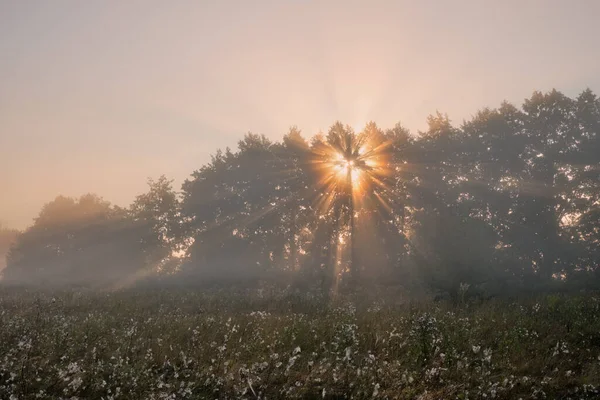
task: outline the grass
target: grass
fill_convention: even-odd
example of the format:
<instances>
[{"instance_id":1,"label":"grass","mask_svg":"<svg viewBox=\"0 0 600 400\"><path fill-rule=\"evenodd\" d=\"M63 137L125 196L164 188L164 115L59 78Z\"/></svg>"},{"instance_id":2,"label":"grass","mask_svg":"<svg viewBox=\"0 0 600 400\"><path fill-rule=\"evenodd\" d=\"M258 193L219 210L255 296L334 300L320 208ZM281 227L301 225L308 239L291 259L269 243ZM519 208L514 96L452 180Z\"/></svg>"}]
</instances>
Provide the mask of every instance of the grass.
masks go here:
<instances>
[{"instance_id":1,"label":"grass","mask_svg":"<svg viewBox=\"0 0 600 400\"><path fill-rule=\"evenodd\" d=\"M600 297L596 295L554 295L517 301L498 300L460 306L427 302L399 304L360 296L331 298L321 294L301 294L280 290L210 291L137 289L112 292L71 291L34 291L0 288L0 399L58 398L127 399L303 398L496 399L556 398L589 399L600 397Z\"/></svg>"}]
</instances>

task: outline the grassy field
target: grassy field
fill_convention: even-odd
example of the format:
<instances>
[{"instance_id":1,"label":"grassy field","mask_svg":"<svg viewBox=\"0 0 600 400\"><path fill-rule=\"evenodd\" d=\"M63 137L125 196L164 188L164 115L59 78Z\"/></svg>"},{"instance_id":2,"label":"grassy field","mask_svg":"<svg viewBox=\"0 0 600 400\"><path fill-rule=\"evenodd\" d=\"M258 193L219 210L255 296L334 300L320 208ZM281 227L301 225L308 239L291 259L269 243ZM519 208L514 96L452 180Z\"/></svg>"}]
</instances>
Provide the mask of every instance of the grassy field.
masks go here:
<instances>
[{"instance_id":1,"label":"grassy field","mask_svg":"<svg viewBox=\"0 0 600 400\"><path fill-rule=\"evenodd\" d=\"M561 398L584 399L600 398L600 297L592 294L571 296L554 295L518 301L489 301L482 304L404 303L366 300L364 296L340 297L273 291L217 291L133 290L113 292L28 292L22 289L0 289L0 399L54 398L131 399L300 398L498 399Z\"/></svg>"}]
</instances>

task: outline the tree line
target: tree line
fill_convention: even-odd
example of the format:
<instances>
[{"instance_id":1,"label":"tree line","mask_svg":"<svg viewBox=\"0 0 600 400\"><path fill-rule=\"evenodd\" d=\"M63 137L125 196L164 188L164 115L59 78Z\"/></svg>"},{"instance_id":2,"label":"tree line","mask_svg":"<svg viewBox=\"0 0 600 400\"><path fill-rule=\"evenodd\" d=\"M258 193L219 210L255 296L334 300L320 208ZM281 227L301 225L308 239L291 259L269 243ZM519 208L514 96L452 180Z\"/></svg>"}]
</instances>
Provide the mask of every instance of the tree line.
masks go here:
<instances>
[{"instance_id":1,"label":"tree line","mask_svg":"<svg viewBox=\"0 0 600 400\"><path fill-rule=\"evenodd\" d=\"M148 276L165 275L188 282L253 284L262 281L285 282L328 289L342 285L390 284L419 285L455 293L462 284L529 289L567 284L596 285L600 282L600 99L589 89L572 99L555 90L547 93L536 92L518 108L506 102L496 109L484 108L459 126L452 125L447 116L439 113L429 116L427 129L414 135L399 124L385 131L371 122L359 133L337 121L328 131L306 139L297 128L291 128L279 143L249 132L234 150L217 151L209 162L191 174L178 193L166 177L149 181L149 189L126 208L117 207L90 193L77 199L60 196L43 207L32 226L21 232L8 252L4 282L78 282L126 283Z\"/></svg>"}]
</instances>

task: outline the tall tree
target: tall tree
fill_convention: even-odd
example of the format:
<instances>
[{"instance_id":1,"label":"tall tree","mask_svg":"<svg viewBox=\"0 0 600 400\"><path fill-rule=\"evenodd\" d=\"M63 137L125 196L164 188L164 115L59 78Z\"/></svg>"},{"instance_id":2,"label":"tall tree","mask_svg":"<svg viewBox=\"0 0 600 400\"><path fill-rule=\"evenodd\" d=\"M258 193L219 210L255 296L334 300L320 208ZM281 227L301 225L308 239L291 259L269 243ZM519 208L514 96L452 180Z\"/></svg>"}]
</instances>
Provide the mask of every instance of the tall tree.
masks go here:
<instances>
[{"instance_id":1,"label":"tall tree","mask_svg":"<svg viewBox=\"0 0 600 400\"><path fill-rule=\"evenodd\" d=\"M174 255L185 247L185 236L184 225L181 220L179 198L172 186L173 181L168 179L163 175L156 180L148 179L149 190L145 193L138 195L130 207L130 211L133 223L137 227L142 247L145 254L147 264L155 266L160 269L164 269L167 265L172 264Z\"/></svg>"}]
</instances>

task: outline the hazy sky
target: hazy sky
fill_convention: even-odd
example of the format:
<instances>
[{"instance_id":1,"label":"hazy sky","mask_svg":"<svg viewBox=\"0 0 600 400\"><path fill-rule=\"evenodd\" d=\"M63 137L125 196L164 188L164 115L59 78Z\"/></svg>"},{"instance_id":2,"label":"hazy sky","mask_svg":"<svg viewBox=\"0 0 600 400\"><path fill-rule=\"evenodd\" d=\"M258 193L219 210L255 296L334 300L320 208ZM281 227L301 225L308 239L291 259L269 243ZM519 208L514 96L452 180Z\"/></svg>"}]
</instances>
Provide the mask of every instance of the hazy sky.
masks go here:
<instances>
[{"instance_id":1,"label":"hazy sky","mask_svg":"<svg viewBox=\"0 0 600 400\"><path fill-rule=\"evenodd\" d=\"M532 1L315 1L311 0L241 1L0 0L0 222L19 228L29 225L43 203L60 194L76 196L93 191L120 205L127 205L135 195L145 190L146 178L163 174L176 179L177 187L192 171L203 165L217 148L234 147L245 132L252 131L279 140L291 125L297 125L308 136L328 128L336 119L357 127L372 119L385 129L399 121L414 131L424 128L426 116L438 109L459 123L485 105L497 106L504 98L519 105L534 89L545 91L555 87L572 97L587 87L600 92L600 0Z\"/></svg>"}]
</instances>

